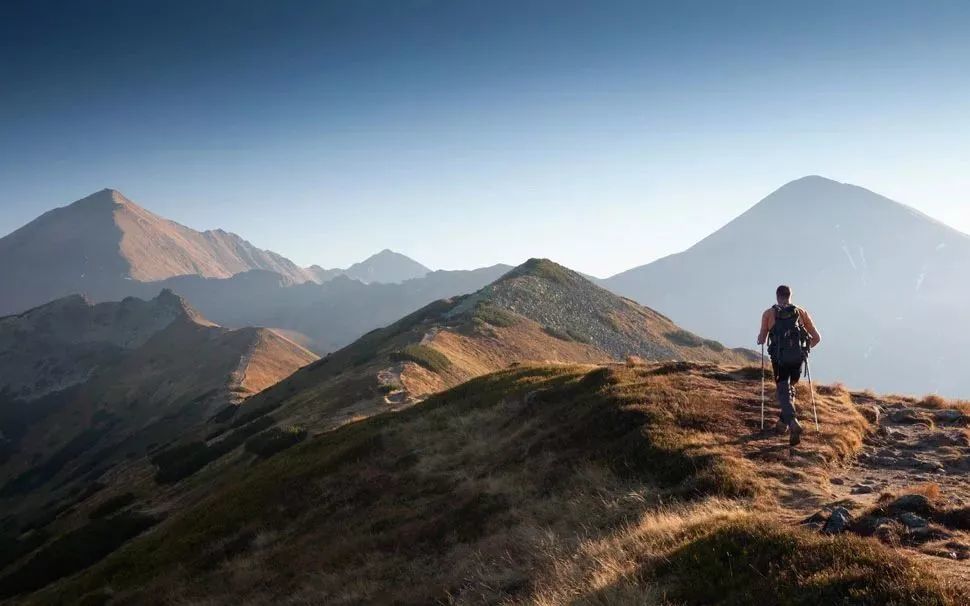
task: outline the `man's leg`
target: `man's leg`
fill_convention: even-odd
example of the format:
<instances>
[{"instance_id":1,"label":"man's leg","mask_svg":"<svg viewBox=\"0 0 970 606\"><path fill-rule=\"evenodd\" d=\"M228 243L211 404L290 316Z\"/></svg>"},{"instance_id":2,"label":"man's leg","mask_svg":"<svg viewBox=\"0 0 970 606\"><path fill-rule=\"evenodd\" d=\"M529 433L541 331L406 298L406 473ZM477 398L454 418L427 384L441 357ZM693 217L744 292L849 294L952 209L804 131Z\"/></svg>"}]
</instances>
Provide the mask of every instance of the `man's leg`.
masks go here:
<instances>
[{"instance_id":1,"label":"man's leg","mask_svg":"<svg viewBox=\"0 0 970 606\"><path fill-rule=\"evenodd\" d=\"M782 366L777 368L776 376L777 386L776 390L781 416L781 422L790 427L796 420L796 412L794 407L793 392L794 388L792 379L797 382L798 375L792 372L791 368Z\"/></svg>"},{"instance_id":2,"label":"man's leg","mask_svg":"<svg viewBox=\"0 0 970 606\"><path fill-rule=\"evenodd\" d=\"M796 417L795 400L795 387L800 378L801 370L801 364L787 369L788 373L790 389L790 397L789 402L791 413L791 417L788 425L790 433L790 445L793 446L800 444L800 436L803 430Z\"/></svg>"}]
</instances>

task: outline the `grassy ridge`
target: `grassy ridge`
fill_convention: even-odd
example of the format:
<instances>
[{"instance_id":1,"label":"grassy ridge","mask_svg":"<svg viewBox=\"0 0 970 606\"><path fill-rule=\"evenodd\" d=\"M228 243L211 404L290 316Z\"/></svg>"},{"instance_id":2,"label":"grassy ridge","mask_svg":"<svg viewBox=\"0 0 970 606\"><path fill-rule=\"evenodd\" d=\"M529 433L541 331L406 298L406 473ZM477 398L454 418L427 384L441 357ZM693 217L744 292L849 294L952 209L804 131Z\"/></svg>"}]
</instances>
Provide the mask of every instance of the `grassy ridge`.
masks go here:
<instances>
[{"instance_id":1,"label":"grassy ridge","mask_svg":"<svg viewBox=\"0 0 970 606\"><path fill-rule=\"evenodd\" d=\"M195 507L134 542L80 576L37 597L41 604L73 603L79 595L100 595L107 588L134 603L193 602L231 604L243 596L258 603L286 599L345 604L371 602L504 601L549 604L578 600L664 603L663 594L685 603L743 604L743 587L757 586L768 603L819 603L842 590L853 592L853 604L953 604L953 599L935 580L880 546L845 538L821 539L781 525L765 525L764 516L753 513L771 494L765 470L740 457L735 438L747 429L742 393L747 375L681 364L657 367L520 367L472 380L408 410L355 423L286 450L261 463ZM848 454L861 424L847 420L832 452Z\"/></svg>"}]
</instances>

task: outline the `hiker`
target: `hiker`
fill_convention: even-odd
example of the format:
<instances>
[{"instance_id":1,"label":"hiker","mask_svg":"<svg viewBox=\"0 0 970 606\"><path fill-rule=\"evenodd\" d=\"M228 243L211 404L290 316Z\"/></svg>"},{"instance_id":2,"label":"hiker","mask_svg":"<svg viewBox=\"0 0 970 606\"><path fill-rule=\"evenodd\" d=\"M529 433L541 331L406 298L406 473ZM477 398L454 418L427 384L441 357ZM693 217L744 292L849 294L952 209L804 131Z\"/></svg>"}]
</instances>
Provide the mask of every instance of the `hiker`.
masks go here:
<instances>
[{"instance_id":1,"label":"hiker","mask_svg":"<svg viewBox=\"0 0 970 606\"><path fill-rule=\"evenodd\" d=\"M794 401L795 387L801 376L802 366L807 359L809 351L820 343L821 339L808 312L804 309L791 304L792 293L790 286L782 285L776 289L777 304L763 312L757 343L762 346L767 342L775 380L780 414L780 418L774 427L779 433L790 432L790 446L798 445L803 428L797 419Z\"/></svg>"}]
</instances>

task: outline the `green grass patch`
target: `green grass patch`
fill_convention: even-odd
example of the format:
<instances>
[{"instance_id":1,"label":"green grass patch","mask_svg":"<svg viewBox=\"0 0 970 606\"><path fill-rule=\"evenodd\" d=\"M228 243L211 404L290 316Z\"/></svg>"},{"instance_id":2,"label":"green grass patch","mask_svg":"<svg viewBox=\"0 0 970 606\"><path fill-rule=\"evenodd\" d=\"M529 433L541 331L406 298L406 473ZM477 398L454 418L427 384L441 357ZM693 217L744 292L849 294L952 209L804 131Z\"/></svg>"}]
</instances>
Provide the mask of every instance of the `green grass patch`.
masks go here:
<instances>
[{"instance_id":1,"label":"green grass patch","mask_svg":"<svg viewBox=\"0 0 970 606\"><path fill-rule=\"evenodd\" d=\"M547 334L557 339L569 342L588 343L591 341L586 336L570 329L561 329L549 326L543 326L542 329Z\"/></svg>"},{"instance_id":2,"label":"green grass patch","mask_svg":"<svg viewBox=\"0 0 970 606\"><path fill-rule=\"evenodd\" d=\"M473 320L491 325L497 327L510 327L520 323L522 319L519 315L501 308L486 303L482 303L477 306L472 314Z\"/></svg>"},{"instance_id":3,"label":"green grass patch","mask_svg":"<svg viewBox=\"0 0 970 606\"><path fill-rule=\"evenodd\" d=\"M451 366L451 362L445 355L429 346L418 344L413 345L409 345L398 351L392 352L390 356L393 361L400 362L413 362L433 372L444 372Z\"/></svg>"},{"instance_id":4,"label":"green grass patch","mask_svg":"<svg viewBox=\"0 0 970 606\"><path fill-rule=\"evenodd\" d=\"M254 436L245 442L245 450L262 458L267 458L299 443L307 437L307 429L300 427L289 427L283 428L275 427Z\"/></svg>"}]
</instances>

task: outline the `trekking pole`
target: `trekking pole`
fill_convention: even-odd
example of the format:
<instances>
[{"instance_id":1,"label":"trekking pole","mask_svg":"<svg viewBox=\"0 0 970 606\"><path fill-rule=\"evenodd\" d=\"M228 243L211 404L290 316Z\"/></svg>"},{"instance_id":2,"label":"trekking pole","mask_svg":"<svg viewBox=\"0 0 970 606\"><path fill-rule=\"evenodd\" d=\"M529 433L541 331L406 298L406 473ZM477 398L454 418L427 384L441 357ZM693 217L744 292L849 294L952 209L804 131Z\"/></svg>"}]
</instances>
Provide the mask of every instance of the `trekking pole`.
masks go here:
<instances>
[{"instance_id":1,"label":"trekking pole","mask_svg":"<svg viewBox=\"0 0 970 606\"><path fill-rule=\"evenodd\" d=\"M761 430L764 430L764 419L765 397L765 358L764 351L765 347L763 342L761 345Z\"/></svg>"},{"instance_id":2,"label":"trekking pole","mask_svg":"<svg viewBox=\"0 0 970 606\"><path fill-rule=\"evenodd\" d=\"M820 429L817 412L814 389L810 371L810 367L809 362L807 356L805 362L806 370L806 374L809 382L813 409L814 419L816 427L817 434L820 434Z\"/></svg>"}]
</instances>

